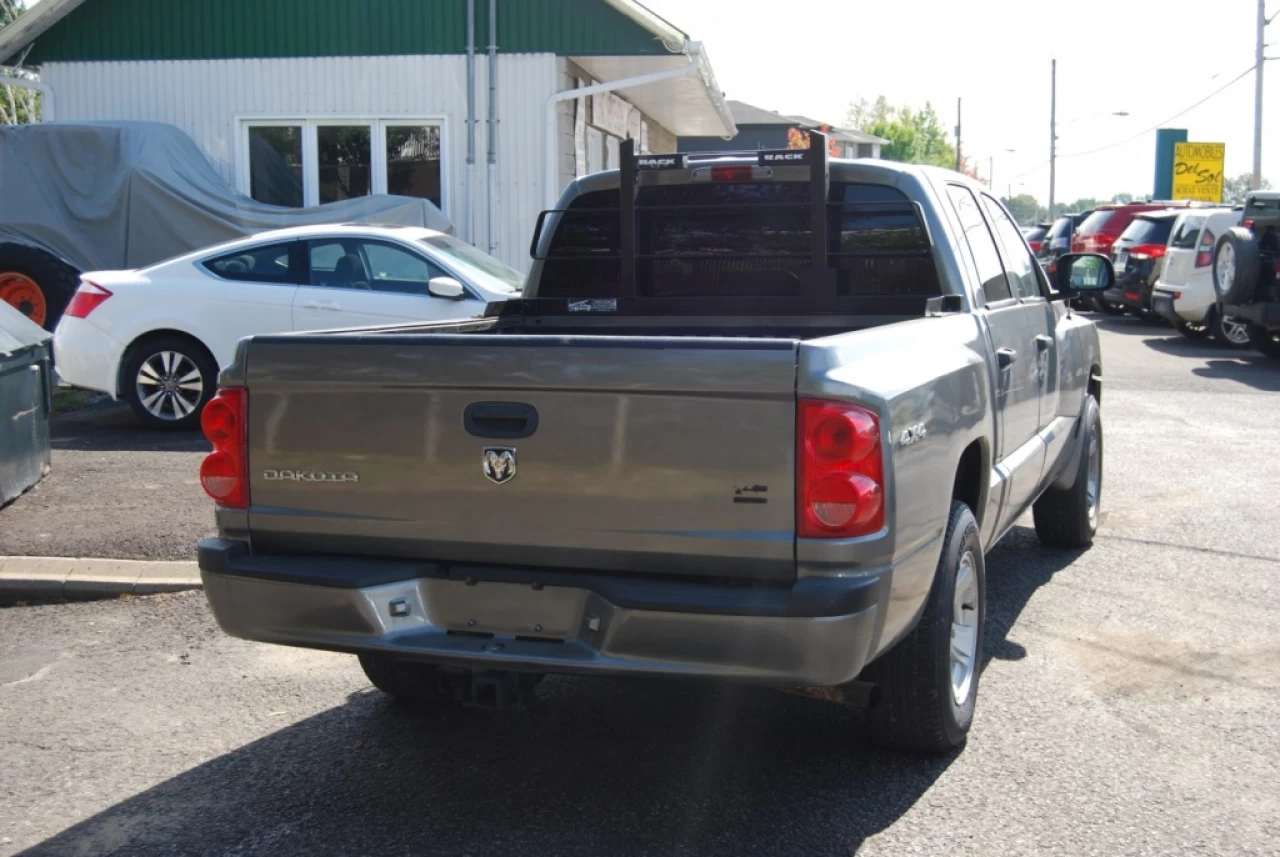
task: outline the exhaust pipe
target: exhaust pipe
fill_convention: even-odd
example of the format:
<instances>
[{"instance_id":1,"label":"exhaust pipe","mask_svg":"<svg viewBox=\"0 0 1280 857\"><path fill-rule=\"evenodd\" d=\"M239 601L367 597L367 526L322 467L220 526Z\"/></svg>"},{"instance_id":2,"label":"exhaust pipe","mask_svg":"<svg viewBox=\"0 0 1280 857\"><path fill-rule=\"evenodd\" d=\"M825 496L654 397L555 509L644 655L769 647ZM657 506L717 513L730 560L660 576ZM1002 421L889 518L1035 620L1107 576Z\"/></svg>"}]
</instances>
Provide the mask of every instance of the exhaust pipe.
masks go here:
<instances>
[{"instance_id":1,"label":"exhaust pipe","mask_svg":"<svg viewBox=\"0 0 1280 857\"><path fill-rule=\"evenodd\" d=\"M874 708L880 702L881 690L877 684L860 680L855 680L839 686L790 688L782 689L788 693L857 708L864 709Z\"/></svg>"}]
</instances>

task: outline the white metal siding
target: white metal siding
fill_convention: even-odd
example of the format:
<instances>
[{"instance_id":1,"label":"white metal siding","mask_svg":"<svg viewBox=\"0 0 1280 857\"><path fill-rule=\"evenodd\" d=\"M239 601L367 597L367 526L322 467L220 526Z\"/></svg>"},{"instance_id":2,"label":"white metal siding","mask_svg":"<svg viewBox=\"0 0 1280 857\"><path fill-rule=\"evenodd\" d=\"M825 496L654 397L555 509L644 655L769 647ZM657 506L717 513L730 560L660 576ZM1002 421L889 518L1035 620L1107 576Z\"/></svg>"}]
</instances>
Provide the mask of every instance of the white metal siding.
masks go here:
<instances>
[{"instance_id":1,"label":"white metal siding","mask_svg":"<svg viewBox=\"0 0 1280 857\"><path fill-rule=\"evenodd\" d=\"M237 184L236 159L241 120L250 118L367 117L445 117L444 156L448 188L448 214L463 235L466 140L466 63L464 55L404 56L133 62L46 63L40 77L55 90L59 121L144 120L172 123L188 133L230 185ZM528 246L536 216L542 206L543 146L546 99L558 88L557 63L553 54L501 54L498 59L498 174L494 224L498 257L522 271L529 267ZM477 126L473 235L478 246L485 247L487 115L487 57L477 54L476 106Z\"/></svg>"}]
</instances>

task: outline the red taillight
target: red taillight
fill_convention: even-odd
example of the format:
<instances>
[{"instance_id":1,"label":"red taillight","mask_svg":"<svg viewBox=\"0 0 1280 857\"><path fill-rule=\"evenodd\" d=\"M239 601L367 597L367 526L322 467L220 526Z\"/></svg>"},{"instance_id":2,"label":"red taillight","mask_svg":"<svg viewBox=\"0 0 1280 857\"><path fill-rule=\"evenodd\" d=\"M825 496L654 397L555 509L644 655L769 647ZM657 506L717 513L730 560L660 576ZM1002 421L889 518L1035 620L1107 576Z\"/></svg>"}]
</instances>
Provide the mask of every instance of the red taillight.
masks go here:
<instances>
[{"instance_id":1,"label":"red taillight","mask_svg":"<svg viewBox=\"0 0 1280 857\"><path fill-rule=\"evenodd\" d=\"M1134 301L1139 301L1141 296L1136 292L1129 291L1124 293L1125 297L1129 300Z\"/></svg>"},{"instance_id":2,"label":"red taillight","mask_svg":"<svg viewBox=\"0 0 1280 857\"><path fill-rule=\"evenodd\" d=\"M1031 250L1034 254L1038 254L1042 247L1043 241L1033 240L1028 242Z\"/></svg>"},{"instance_id":3,"label":"red taillight","mask_svg":"<svg viewBox=\"0 0 1280 857\"><path fill-rule=\"evenodd\" d=\"M752 179L754 176L754 168L750 165L743 165L741 166L722 166L712 167L710 171L712 181L743 181Z\"/></svg>"},{"instance_id":4,"label":"red taillight","mask_svg":"<svg viewBox=\"0 0 1280 857\"><path fill-rule=\"evenodd\" d=\"M1215 240L1214 234L1206 228L1200 240L1200 245L1195 258L1195 268L1206 267L1212 264L1212 257Z\"/></svg>"},{"instance_id":5,"label":"red taillight","mask_svg":"<svg viewBox=\"0 0 1280 857\"><path fill-rule=\"evenodd\" d=\"M1251 219L1247 219L1242 221L1242 226L1247 229L1252 230L1255 224L1255 221Z\"/></svg>"},{"instance_id":6,"label":"red taillight","mask_svg":"<svg viewBox=\"0 0 1280 857\"><path fill-rule=\"evenodd\" d=\"M200 478L202 488L220 506L235 509L247 509L249 504L246 421L247 411L247 391L243 388L223 388L207 403L201 417L202 431L215 449L201 463Z\"/></svg>"},{"instance_id":7,"label":"red taillight","mask_svg":"<svg viewBox=\"0 0 1280 857\"><path fill-rule=\"evenodd\" d=\"M1131 247L1128 252L1131 259L1143 261L1155 258L1159 258L1166 254L1166 246L1161 244L1139 244Z\"/></svg>"},{"instance_id":8,"label":"red taillight","mask_svg":"<svg viewBox=\"0 0 1280 857\"><path fill-rule=\"evenodd\" d=\"M802 399L798 405L797 494L797 536L804 538L847 538L875 533L884 526L883 458L878 416L868 409L845 403Z\"/></svg>"},{"instance_id":9,"label":"red taillight","mask_svg":"<svg viewBox=\"0 0 1280 857\"><path fill-rule=\"evenodd\" d=\"M64 315L74 318L82 319L87 317L91 312L112 296L112 292L88 280L82 280L81 285L68 304L64 311Z\"/></svg>"}]
</instances>

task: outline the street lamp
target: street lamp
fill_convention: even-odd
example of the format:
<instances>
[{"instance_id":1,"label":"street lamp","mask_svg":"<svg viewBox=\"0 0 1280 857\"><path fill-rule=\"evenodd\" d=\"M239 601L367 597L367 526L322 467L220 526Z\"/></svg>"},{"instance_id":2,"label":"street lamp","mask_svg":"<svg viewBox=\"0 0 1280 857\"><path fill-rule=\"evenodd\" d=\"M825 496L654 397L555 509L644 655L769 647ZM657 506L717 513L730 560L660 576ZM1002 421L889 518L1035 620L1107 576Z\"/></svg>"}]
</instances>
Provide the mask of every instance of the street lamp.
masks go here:
<instances>
[{"instance_id":1,"label":"street lamp","mask_svg":"<svg viewBox=\"0 0 1280 857\"><path fill-rule=\"evenodd\" d=\"M1051 114L1050 129L1051 135L1049 165L1050 169L1048 210L1051 219L1054 215L1056 184L1056 149L1058 124L1056 120L1056 59L1052 59L1051 64ZM1094 117L1106 115L1113 117L1129 117L1128 111L1100 111L1075 118L1063 124L1068 125Z\"/></svg>"},{"instance_id":2,"label":"street lamp","mask_svg":"<svg viewBox=\"0 0 1280 857\"><path fill-rule=\"evenodd\" d=\"M989 154L989 163L988 186L990 190L994 193L994 156ZM1015 149L1010 148L1003 150L1007 153L1016 153Z\"/></svg>"}]
</instances>

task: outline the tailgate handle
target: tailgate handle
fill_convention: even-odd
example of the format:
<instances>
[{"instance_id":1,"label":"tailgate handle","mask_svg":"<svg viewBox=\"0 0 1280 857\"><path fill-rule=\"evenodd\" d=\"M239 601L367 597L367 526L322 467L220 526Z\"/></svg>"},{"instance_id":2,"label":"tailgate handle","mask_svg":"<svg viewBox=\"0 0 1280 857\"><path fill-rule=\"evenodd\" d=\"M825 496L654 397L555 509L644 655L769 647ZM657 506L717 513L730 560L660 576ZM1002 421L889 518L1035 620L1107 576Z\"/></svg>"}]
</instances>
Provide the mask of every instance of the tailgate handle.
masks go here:
<instances>
[{"instance_id":1,"label":"tailgate handle","mask_svg":"<svg viewBox=\"0 0 1280 857\"><path fill-rule=\"evenodd\" d=\"M476 437L513 439L531 436L538 428L538 414L535 408L528 404L509 402L476 402L467 406L463 415L464 427L468 433Z\"/></svg>"}]
</instances>

